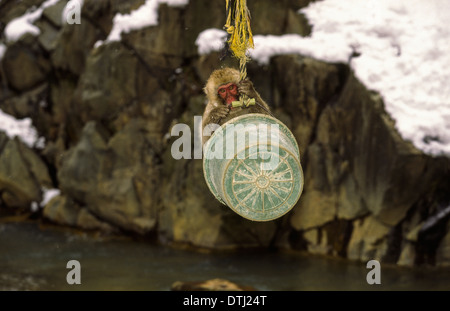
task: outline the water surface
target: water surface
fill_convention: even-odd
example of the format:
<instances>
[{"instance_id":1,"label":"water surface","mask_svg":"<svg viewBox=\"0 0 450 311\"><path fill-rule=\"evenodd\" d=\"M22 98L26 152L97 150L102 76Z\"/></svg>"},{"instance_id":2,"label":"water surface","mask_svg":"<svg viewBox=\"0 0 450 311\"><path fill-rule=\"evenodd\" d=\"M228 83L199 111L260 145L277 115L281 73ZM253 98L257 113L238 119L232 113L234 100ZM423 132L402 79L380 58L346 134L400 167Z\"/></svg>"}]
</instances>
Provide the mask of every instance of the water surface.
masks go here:
<instances>
[{"instance_id":1,"label":"water surface","mask_svg":"<svg viewBox=\"0 0 450 311\"><path fill-rule=\"evenodd\" d=\"M277 291L346 290L450 290L450 270L433 268L403 268L381 265L381 285L367 285L366 276L369 271L363 263L283 252L249 251L234 253L208 253L189 250L177 249L130 239L109 239L94 237L89 235L41 227L35 223L0 223L0 290L79 290L92 291L111 290L168 291L175 281L195 281L222 278L261 290ZM70 269L66 268L67 261L77 259L81 265L81 285L67 285L66 277Z\"/></svg>"}]
</instances>

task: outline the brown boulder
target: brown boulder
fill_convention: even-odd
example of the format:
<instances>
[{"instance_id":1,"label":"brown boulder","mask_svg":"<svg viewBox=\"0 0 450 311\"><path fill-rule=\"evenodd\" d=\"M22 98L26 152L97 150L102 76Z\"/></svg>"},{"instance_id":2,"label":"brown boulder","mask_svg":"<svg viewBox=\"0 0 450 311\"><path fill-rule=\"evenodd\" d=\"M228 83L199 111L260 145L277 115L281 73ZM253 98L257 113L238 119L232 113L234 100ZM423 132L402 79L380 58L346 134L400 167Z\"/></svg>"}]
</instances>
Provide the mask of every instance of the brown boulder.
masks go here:
<instances>
[{"instance_id":1,"label":"brown boulder","mask_svg":"<svg viewBox=\"0 0 450 311\"><path fill-rule=\"evenodd\" d=\"M217 278L213 279L204 281L199 281L185 282L177 281L172 284L171 289L173 291L252 291L256 290L253 287L240 285L224 279Z\"/></svg>"},{"instance_id":2,"label":"brown boulder","mask_svg":"<svg viewBox=\"0 0 450 311\"><path fill-rule=\"evenodd\" d=\"M47 167L37 154L26 146L17 138L9 140L3 132L0 132L0 187L2 203L8 207L20 208L28 210L32 202L40 203L42 199L42 187L50 188L52 184Z\"/></svg>"},{"instance_id":3,"label":"brown boulder","mask_svg":"<svg viewBox=\"0 0 450 311\"><path fill-rule=\"evenodd\" d=\"M29 35L25 35L22 39L9 45L1 61L5 77L9 87L17 91L24 91L32 88L45 81L51 69L50 61L47 59L33 36Z\"/></svg>"}]
</instances>

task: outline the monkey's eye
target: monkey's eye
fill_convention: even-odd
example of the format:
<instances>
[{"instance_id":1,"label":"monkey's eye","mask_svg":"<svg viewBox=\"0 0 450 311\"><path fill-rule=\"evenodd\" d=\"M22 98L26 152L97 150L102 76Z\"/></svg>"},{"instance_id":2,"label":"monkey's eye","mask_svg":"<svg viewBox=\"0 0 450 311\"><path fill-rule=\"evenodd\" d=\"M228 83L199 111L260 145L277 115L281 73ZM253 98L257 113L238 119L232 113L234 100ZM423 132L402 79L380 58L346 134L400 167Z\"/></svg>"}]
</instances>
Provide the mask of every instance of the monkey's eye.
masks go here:
<instances>
[{"instance_id":1,"label":"monkey's eye","mask_svg":"<svg viewBox=\"0 0 450 311\"><path fill-rule=\"evenodd\" d=\"M219 89L219 93L223 93L222 94L226 92L227 91L223 88L221 89Z\"/></svg>"},{"instance_id":2,"label":"monkey's eye","mask_svg":"<svg viewBox=\"0 0 450 311\"><path fill-rule=\"evenodd\" d=\"M229 90L234 90L236 86L233 84L229 86Z\"/></svg>"}]
</instances>

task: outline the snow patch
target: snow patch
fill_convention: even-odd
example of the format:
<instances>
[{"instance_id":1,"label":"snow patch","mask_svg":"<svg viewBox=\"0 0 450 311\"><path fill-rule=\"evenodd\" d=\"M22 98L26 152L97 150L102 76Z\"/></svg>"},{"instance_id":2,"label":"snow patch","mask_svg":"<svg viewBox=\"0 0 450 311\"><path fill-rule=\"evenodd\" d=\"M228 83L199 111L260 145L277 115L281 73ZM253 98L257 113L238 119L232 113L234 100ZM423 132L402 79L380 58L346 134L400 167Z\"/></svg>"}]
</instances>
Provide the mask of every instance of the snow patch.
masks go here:
<instances>
[{"instance_id":1,"label":"snow patch","mask_svg":"<svg viewBox=\"0 0 450 311\"><path fill-rule=\"evenodd\" d=\"M399 0L395 1L383 0L328 0L316 2L301 10L313 26L311 40L315 42L328 40L335 43L334 50L339 51L351 47L359 53L359 57L352 59L351 66L357 76L369 89L377 91L383 96L386 109L396 122L396 126L403 138L410 141L419 149L431 155L450 155L450 72L444 68L450 67L450 27L448 21L450 17L450 7L447 0ZM329 49L325 44L317 46L317 52L312 55L321 59L322 48Z\"/></svg>"},{"instance_id":2,"label":"snow patch","mask_svg":"<svg viewBox=\"0 0 450 311\"><path fill-rule=\"evenodd\" d=\"M44 188L42 189L43 193L43 198L40 204L40 206L44 207L51 199L57 196L61 193L59 189L48 189Z\"/></svg>"},{"instance_id":3,"label":"snow patch","mask_svg":"<svg viewBox=\"0 0 450 311\"><path fill-rule=\"evenodd\" d=\"M4 32L7 42L14 42L18 40L21 36L27 33L34 35L40 35L40 29L33 24L36 20L40 18L45 8L52 6L59 2L61 0L47 0L38 8L33 8L23 15L12 20L6 25Z\"/></svg>"},{"instance_id":4,"label":"snow patch","mask_svg":"<svg viewBox=\"0 0 450 311\"><path fill-rule=\"evenodd\" d=\"M218 51L223 48L227 35L226 31L218 29L206 29L199 34L195 42L198 47L198 54L203 55L208 54L215 51Z\"/></svg>"},{"instance_id":5,"label":"snow patch","mask_svg":"<svg viewBox=\"0 0 450 311\"><path fill-rule=\"evenodd\" d=\"M32 125L32 121L29 117L21 120L16 119L12 116L5 113L0 109L0 130L5 132L9 138L13 139L13 138L17 137L30 148L36 147L37 148L43 148L45 144L45 139L39 136L36 129Z\"/></svg>"},{"instance_id":6,"label":"snow patch","mask_svg":"<svg viewBox=\"0 0 450 311\"><path fill-rule=\"evenodd\" d=\"M113 20L113 26L111 31L106 40L106 42L117 41L121 41L121 33L127 33L133 30L141 29L145 27L157 25L158 23L158 8L160 4L165 3L170 6L178 7L181 6L185 6L188 2L188 0L146 0L146 2L137 9L133 11L129 14L116 14Z\"/></svg>"}]
</instances>

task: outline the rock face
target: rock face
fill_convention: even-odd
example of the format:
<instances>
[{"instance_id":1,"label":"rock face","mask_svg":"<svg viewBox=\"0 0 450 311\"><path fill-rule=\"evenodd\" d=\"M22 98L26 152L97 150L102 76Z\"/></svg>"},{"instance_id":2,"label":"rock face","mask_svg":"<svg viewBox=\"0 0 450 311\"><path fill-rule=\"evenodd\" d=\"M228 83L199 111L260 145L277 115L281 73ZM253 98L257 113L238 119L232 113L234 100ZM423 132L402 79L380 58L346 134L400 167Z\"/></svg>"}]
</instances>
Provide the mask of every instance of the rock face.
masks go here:
<instances>
[{"instance_id":1,"label":"rock face","mask_svg":"<svg viewBox=\"0 0 450 311\"><path fill-rule=\"evenodd\" d=\"M104 134L104 130L93 121L88 122L83 130L80 142L65 154L58 175L62 191L75 200L85 206L94 214L107 221L124 229L144 234L155 228L156 221L158 198L155 194L158 190L157 184L160 176L155 157L147 150L151 148L145 134L149 131L145 124L142 120L134 119L127 123L123 130L110 139Z\"/></svg>"},{"instance_id":2,"label":"rock face","mask_svg":"<svg viewBox=\"0 0 450 311\"><path fill-rule=\"evenodd\" d=\"M61 195L53 198L47 203L43 212L43 216L47 219L58 224L81 228L87 230L100 230L104 232L116 232L115 228L109 224L99 219L95 216L86 208L80 207L74 200L63 195Z\"/></svg>"},{"instance_id":3,"label":"rock face","mask_svg":"<svg viewBox=\"0 0 450 311\"><path fill-rule=\"evenodd\" d=\"M1 202L5 207L12 208L20 208L25 206L29 206L34 202L35 204L42 201L42 189L52 187L52 181L49 175L47 167L39 156L16 138L11 141L4 132L0 132L0 182Z\"/></svg>"},{"instance_id":4,"label":"rock face","mask_svg":"<svg viewBox=\"0 0 450 311\"><path fill-rule=\"evenodd\" d=\"M9 87L13 90L21 92L28 90L42 83L46 80L51 68L49 60L45 56L42 49L39 46L34 38L27 35L21 41L15 42L9 46L4 55L2 61L5 77Z\"/></svg>"},{"instance_id":5,"label":"rock face","mask_svg":"<svg viewBox=\"0 0 450 311\"><path fill-rule=\"evenodd\" d=\"M198 56L195 40L200 32L208 28L221 28L225 22L224 4L219 1L198 0L181 7L160 5L158 24L124 34L120 42L95 44L108 36L116 13L126 14L142 5L144 1L85 0L80 24L64 24L60 18L64 1L47 8L35 23L41 31L38 36L26 35L15 42L4 42L7 48L0 62L0 109L18 118L30 117L46 143L44 150L31 150L16 139L11 140L0 132L0 210L28 210L31 203L42 201L42 188L58 187L62 194L52 199L43 209L43 217L57 223L81 228L157 236L162 243L184 243L199 247L222 249L249 247L270 247L287 248L363 261L373 259L410 266L424 264L450 266L449 244L450 158L425 155L400 136L385 109L380 94L369 91L354 76L347 64L323 62L300 55L273 56L268 66L248 63L248 75L277 117L291 129L298 141L305 180L303 194L292 211L275 221L260 223L246 220L219 203L209 191L205 182L200 159L173 159L170 146L180 137L170 135L173 124L183 123L195 130L194 117L202 115L205 103L202 88L212 69L237 62L229 58L220 61L218 53ZM289 0L277 1L262 0L249 3L254 34L310 33L311 27L297 11L310 1ZM24 7L11 5L12 1L1 1L0 6L0 32L9 21L25 12ZM43 1L31 1L27 4L40 5Z\"/></svg>"}]
</instances>

